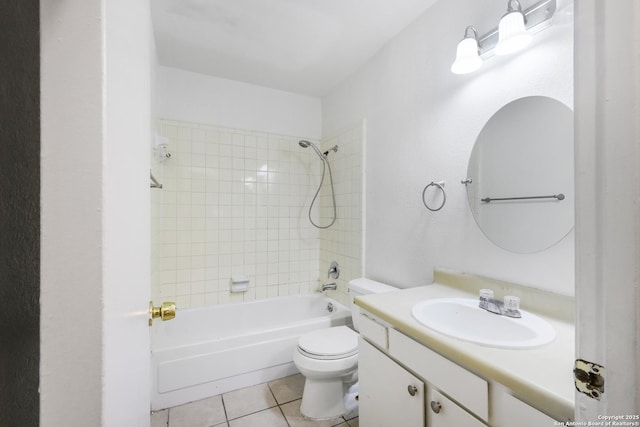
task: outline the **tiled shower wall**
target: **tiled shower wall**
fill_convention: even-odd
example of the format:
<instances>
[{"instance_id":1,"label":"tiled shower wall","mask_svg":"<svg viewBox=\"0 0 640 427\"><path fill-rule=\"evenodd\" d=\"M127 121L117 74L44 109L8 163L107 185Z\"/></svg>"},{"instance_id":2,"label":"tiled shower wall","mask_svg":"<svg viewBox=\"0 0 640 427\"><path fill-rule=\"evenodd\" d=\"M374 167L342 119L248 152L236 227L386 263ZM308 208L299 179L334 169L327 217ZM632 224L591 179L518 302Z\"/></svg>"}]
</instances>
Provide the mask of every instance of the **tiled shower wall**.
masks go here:
<instances>
[{"instance_id":1,"label":"tiled shower wall","mask_svg":"<svg viewBox=\"0 0 640 427\"><path fill-rule=\"evenodd\" d=\"M353 214L353 185L354 167L360 168L360 161L361 145L353 142L363 135L358 131L351 131L333 139L331 144L345 142L338 153L330 153L337 195L346 207L339 206L339 219L331 229L320 231L310 224L307 217L309 205L320 180L322 164L311 149L303 149L298 144L299 138L175 121L163 120L160 124L160 133L169 139L171 158L152 167L154 175L163 183L163 189L152 189L152 258L152 293L154 302L172 300L181 308L232 302L239 302L315 291L326 273L324 258L345 256L342 279L348 280L351 271L359 271L361 263L352 259L356 249L342 243L333 245L328 239L335 238L343 242L361 216ZM233 294L229 290L230 276L248 275L251 285L247 292ZM346 303L346 288L340 280L340 291L332 296ZM317 209L313 212L316 222L324 223L325 210L320 208L322 218L317 217ZM323 193L319 205L331 200Z\"/></svg>"},{"instance_id":2,"label":"tiled shower wall","mask_svg":"<svg viewBox=\"0 0 640 427\"><path fill-rule=\"evenodd\" d=\"M348 303L348 283L352 278L363 277L363 259L363 220L362 216L363 208L363 130L362 126L357 126L331 138L322 141L322 151L328 150L337 144L339 150L335 153L331 151L328 156L333 174L337 211L337 220L330 228L324 229L320 232L320 279L322 283L328 283L335 282L338 286L337 292L328 291L328 295L344 303ZM327 182L323 186L321 194L321 225L329 224L333 215L333 208L329 183L326 176ZM327 274L330 263L335 260L339 263L341 271L339 278L334 280L328 278Z\"/></svg>"}]
</instances>

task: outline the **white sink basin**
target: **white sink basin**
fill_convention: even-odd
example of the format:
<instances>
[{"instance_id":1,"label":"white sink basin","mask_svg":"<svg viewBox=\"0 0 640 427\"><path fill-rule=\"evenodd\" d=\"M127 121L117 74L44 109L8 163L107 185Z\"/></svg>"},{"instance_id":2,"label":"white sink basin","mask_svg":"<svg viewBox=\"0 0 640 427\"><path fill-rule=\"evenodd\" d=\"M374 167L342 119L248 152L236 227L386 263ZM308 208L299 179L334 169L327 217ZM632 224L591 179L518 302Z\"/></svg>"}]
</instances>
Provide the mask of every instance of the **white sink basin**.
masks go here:
<instances>
[{"instance_id":1,"label":"white sink basin","mask_svg":"<svg viewBox=\"0 0 640 427\"><path fill-rule=\"evenodd\" d=\"M556 334L554 328L546 321L531 313L521 310L522 318L513 318L492 313L478 307L478 300L458 298L438 298L419 302L413 306L411 314L418 322L427 327L448 336L490 347L520 349L538 347L553 341Z\"/></svg>"}]
</instances>

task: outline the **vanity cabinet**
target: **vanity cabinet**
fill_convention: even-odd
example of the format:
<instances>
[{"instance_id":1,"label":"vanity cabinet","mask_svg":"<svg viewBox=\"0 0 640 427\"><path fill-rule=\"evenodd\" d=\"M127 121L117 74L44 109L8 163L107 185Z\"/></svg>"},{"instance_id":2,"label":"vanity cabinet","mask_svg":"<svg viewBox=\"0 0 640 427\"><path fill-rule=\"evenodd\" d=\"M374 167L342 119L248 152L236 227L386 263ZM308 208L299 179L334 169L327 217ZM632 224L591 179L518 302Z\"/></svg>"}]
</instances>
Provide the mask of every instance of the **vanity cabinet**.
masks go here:
<instances>
[{"instance_id":1,"label":"vanity cabinet","mask_svg":"<svg viewBox=\"0 0 640 427\"><path fill-rule=\"evenodd\" d=\"M448 427L459 426L472 427L493 426L498 427L515 425L522 426L554 425L555 420L513 396L507 388L478 376L398 331L367 313L360 313L360 324L366 326L360 329L359 366L359 400L361 424L368 427L412 426L421 427Z\"/></svg>"},{"instance_id":2,"label":"vanity cabinet","mask_svg":"<svg viewBox=\"0 0 640 427\"><path fill-rule=\"evenodd\" d=\"M424 427L425 423L425 383L409 372L360 337L359 348L359 372L363 373L359 378L359 417L361 425L371 427L382 426Z\"/></svg>"},{"instance_id":3,"label":"vanity cabinet","mask_svg":"<svg viewBox=\"0 0 640 427\"><path fill-rule=\"evenodd\" d=\"M477 427L482 427L486 425L484 424L433 387L429 387L427 395L427 426L432 427L450 427L454 426Z\"/></svg>"}]
</instances>

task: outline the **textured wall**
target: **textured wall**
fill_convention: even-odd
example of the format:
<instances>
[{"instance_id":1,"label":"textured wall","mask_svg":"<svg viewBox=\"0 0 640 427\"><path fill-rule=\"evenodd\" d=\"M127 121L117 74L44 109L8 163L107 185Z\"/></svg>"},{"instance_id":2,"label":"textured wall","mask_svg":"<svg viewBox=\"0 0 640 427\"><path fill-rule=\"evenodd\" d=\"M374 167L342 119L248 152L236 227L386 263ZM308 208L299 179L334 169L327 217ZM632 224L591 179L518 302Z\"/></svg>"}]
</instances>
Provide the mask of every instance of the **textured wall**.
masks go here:
<instances>
[{"instance_id":1,"label":"textured wall","mask_svg":"<svg viewBox=\"0 0 640 427\"><path fill-rule=\"evenodd\" d=\"M321 139L321 102L318 98L216 77L191 72L168 67L161 66L157 69L158 85L158 117L195 123L201 123L238 129L258 131L282 135L303 135L308 138Z\"/></svg>"},{"instance_id":2,"label":"textured wall","mask_svg":"<svg viewBox=\"0 0 640 427\"><path fill-rule=\"evenodd\" d=\"M573 231L555 246L535 254L517 254L501 249L486 238L477 226L469 209L465 188L460 181L466 178L468 160L476 138L489 118L504 105L520 97L540 95L554 98L569 106L573 105L573 18L571 5L564 2L554 17L551 27L535 35L532 44L525 50L515 55L491 58L475 73L461 76L450 73L457 45L467 25L475 25L482 34L496 27L507 6L503 0L448 0L438 2L403 31L357 72L323 99L323 135L329 135L362 118L367 118L365 167L366 183L365 276L404 287L432 283L434 267L443 267L529 285L570 295L574 293L574 235ZM447 203L440 212L430 212L422 205L421 192L427 183L439 180L446 181ZM538 126L533 120L531 126L522 132L532 132ZM522 2L524 9L535 2L527 0Z\"/></svg>"},{"instance_id":3,"label":"textured wall","mask_svg":"<svg viewBox=\"0 0 640 427\"><path fill-rule=\"evenodd\" d=\"M40 425L44 427L101 425L105 371L103 363L103 325L105 300L103 294L103 214L104 210L103 195L104 84L104 25L102 1L67 0L63 2L41 1L41 94L41 260L40 303L42 318L40 330Z\"/></svg>"},{"instance_id":4,"label":"textured wall","mask_svg":"<svg viewBox=\"0 0 640 427\"><path fill-rule=\"evenodd\" d=\"M3 303L0 317L0 426L37 426L39 422L39 289L40 267L39 263L40 213L39 194L40 190L39 59L39 1L24 0L19 2L5 2L0 13L0 88L0 138L2 149L0 160L0 234L2 241L0 248L0 299Z\"/></svg>"}]
</instances>

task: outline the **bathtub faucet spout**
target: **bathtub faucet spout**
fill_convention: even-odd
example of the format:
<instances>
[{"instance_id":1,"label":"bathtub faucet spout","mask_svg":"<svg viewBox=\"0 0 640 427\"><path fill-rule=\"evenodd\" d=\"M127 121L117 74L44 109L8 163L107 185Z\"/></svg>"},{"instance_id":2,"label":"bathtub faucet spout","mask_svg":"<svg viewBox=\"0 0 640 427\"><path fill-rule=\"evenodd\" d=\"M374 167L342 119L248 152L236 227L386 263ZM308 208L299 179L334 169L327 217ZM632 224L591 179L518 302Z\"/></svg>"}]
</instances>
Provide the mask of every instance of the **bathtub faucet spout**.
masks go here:
<instances>
[{"instance_id":1,"label":"bathtub faucet spout","mask_svg":"<svg viewBox=\"0 0 640 427\"><path fill-rule=\"evenodd\" d=\"M321 291L333 290L337 290L337 286L336 283L330 283L328 284L322 284Z\"/></svg>"}]
</instances>

